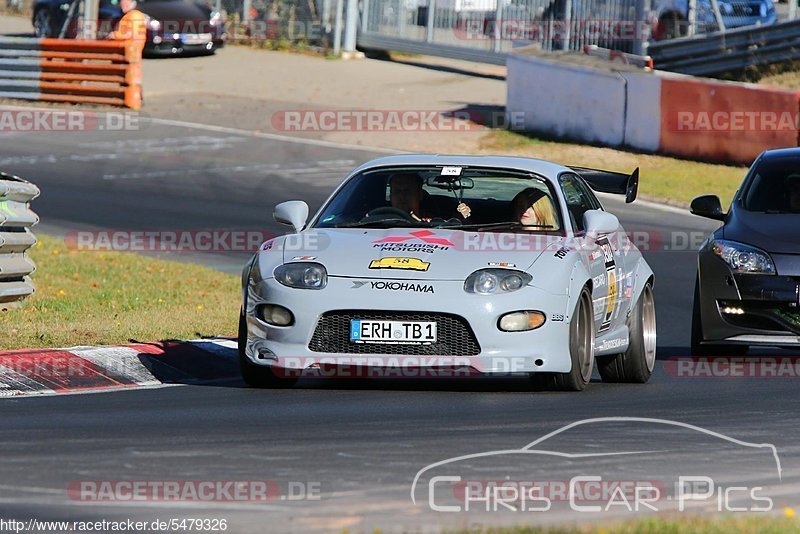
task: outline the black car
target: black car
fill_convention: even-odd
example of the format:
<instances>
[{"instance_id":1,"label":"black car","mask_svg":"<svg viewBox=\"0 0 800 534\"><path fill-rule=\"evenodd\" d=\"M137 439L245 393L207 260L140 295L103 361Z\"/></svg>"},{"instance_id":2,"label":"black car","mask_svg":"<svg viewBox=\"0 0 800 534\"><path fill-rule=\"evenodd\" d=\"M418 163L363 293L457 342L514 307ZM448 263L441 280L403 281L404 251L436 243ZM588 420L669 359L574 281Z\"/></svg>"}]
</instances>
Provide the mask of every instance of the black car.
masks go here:
<instances>
[{"instance_id":1,"label":"black car","mask_svg":"<svg viewBox=\"0 0 800 534\"><path fill-rule=\"evenodd\" d=\"M713 195L700 196L691 202L691 213L724 222L703 245L699 253L694 299L692 329L692 351L694 355L743 354L752 346L776 346L800 348L800 148L764 151L752 164L727 213L723 212L719 198Z\"/></svg>"},{"instance_id":2,"label":"black car","mask_svg":"<svg viewBox=\"0 0 800 534\"><path fill-rule=\"evenodd\" d=\"M143 54L151 56L208 53L212 53L224 45L226 37L224 21L219 12L214 11L202 3L195 3L189 0L139 0L137 9L147 16L147 40ZM71 4L77 0L35 0L32 20L36 37L58 37L70 11ZM118 0L99 0L98 39L113 31L123 14ZM73 38L78 34L77 16L73 16L67 26L65 37Z\"/></svg>"}]
</instances>

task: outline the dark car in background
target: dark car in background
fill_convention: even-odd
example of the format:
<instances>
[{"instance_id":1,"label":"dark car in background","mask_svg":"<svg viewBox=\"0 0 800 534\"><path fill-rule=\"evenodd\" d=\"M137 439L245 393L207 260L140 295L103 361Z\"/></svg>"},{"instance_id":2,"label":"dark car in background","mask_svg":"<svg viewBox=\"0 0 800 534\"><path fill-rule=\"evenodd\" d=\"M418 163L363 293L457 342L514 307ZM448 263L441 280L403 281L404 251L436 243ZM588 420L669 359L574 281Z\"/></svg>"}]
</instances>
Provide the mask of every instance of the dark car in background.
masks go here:
<instances>
[{"instance_id":1,"label":"dark car in background","mask_svg":"<svg viewBox=\"0 0 800 534\"><path fill-rule=\"evenodd\" d=\"M137 8L147 16L147 40L143 54L148 56L212 53L224 45L226 37L224 21L221 14L201 3L195 3L190 0L139 0ZM78 0L35 0L32 20L36 37L58 37L70 11L71 3ZM118 0L100 0L98 28L98 39L114 30L123 14ZM70 20L64 37L73 38L78 34L77 16Z\"/></svg>"},{"instance_id":2,"label":"dark car in background","mask_svg":"<svg viewBox=\"0 0 800 534\"><path fill-rule=\"evenodd\" d=\"M718 0L719 12L720 17L726 29L732 29L742 27L760 25L769 25L777 22L777 14L772 0ZM652 36L654 40L661 40L682 37L688 35L689 23L689 0L652 0L653 17L657 22L653 29ZM712 0L698 0L696 11L696 32L703 33L719 30Z\"/></svg>"},{"instance_id":3,"label":"dark car in background","mask_svg":"<svg viewBox=\"0 0 800 534\"><path fill-rule=\"evenodd\" d=\"M713 195L700 196L691 202L691 212L696 215L722 221L723 225L710 236L699 252L692 325L692 351L694 355L744 354L750 346L776 346L800 348L800 148L768 150L759 156L750 168L727 213L723 212L719 198Z\"/></svg>"}]
</instances>

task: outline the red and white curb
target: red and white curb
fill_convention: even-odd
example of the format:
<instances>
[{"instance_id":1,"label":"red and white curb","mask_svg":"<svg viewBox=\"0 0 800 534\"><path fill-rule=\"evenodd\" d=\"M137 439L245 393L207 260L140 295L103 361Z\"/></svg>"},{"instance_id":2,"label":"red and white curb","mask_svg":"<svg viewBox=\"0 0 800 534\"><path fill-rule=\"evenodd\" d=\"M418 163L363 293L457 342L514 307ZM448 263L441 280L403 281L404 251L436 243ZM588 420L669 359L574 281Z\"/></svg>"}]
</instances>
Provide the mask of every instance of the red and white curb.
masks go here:
<instances>
[{"instance_id":1,"label":"red and white curb","mask_svg":"<svg viewBox=\"0 0 800 534\"><path fill-rule=\"evenodd\" d=\"M62 394L179 384L205 383L226 380L239 376L236 341L227 339L202 340L149 343L136 343L122 346L76 347L61 349L31 349L8 351L0 351L0 397Z\"/></svg>"}]
</instances>

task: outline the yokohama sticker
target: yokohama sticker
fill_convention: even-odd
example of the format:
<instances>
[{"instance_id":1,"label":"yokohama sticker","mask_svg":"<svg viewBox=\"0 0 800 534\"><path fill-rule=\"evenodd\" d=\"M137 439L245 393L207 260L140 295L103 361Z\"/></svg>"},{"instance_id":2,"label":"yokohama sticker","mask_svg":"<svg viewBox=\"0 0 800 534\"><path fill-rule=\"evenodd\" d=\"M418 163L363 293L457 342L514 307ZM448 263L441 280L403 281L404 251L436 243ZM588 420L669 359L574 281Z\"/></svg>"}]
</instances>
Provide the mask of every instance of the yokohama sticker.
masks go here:
<instances>
[{"instance_id":1,"label":"yokohama sticker","mask_svg":"<svg viewBox=\"0 0 800 534\"><path fill-rule=\"evenodd\" d=\"M355 289L363 287L368 284L371 289L376 290L383 290L422 293L435 293L433 285L425 284L402 282L380 281L353 281L352 289Z\"/></svg>"}]
</instances>

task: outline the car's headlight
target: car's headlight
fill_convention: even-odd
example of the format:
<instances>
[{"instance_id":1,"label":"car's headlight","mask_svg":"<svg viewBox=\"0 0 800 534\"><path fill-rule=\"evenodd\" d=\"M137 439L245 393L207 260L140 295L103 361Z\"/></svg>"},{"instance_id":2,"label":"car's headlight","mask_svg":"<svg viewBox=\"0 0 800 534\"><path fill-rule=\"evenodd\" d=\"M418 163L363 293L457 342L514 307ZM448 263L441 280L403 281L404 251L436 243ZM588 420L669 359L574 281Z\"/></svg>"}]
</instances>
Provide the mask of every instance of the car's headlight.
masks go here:
<instances>
[{"instance_id":1,"label":"car's headlight","mask_svg":"<svg viewBox=\"0 0 800 534\"><path fill-rule=\"evenodd\" d=\"M526 272L506 269L493 269L481 269L474 272L466 279L464 288L468 293L489 294L512 292L522 288L532 281L532 276Z\"/></svg>"},{"instance_id":2,"label":"car's headlight","mask_svg":"<svg viewBox=\"0 0 800 534\"><path fill-rule=\"evenodd\" d=\"M161 24L159 20L153 18L146 15L145 16L145 20L148 28L154 32L158 32L161 28Z\"/></svg>"},{"instance_id":3,"label":"car's headlight","mask_svg":"<svg viewBox=\"0 0 800 534\"><path fill-rule=\"evenodd\" d=\"M216 11L212 11L210 15L210 19L209 20L210 24L215 26L221 23L222 21L222 16L220 12Z\"/></svg>"},{"instance_id":4,"label":"car's headlight","mask_svg":"<svg viewBox=\"0 0 800 534\"><path fill-rule=\"evenodd\" d=\"M776 272L772 259L766 252L751 246L736 242L724 240L715 240L711 242L711 251L728 264L735 272L740 273L775 274Z\"/></svg>"},{"instance_id":5,"label":"car's headlight","mask_svg":"<svg viewBox=\"0 0 800 534\"><path fill-rule=\"evenodd\" d=\"M325 287L327 283L327 272L322 264L306 262L297 262L280 265L276 268L274 272L275 279L282 284L290 287L304 289L321 289Z\"/></svg>"}]
</instances>

